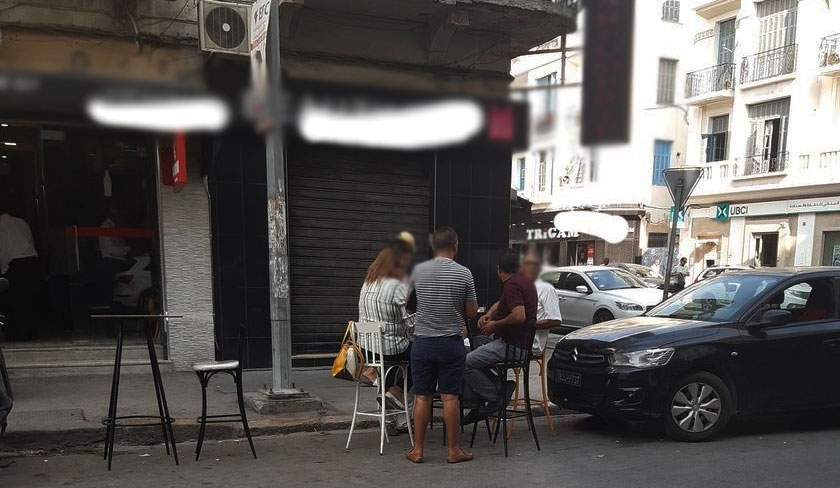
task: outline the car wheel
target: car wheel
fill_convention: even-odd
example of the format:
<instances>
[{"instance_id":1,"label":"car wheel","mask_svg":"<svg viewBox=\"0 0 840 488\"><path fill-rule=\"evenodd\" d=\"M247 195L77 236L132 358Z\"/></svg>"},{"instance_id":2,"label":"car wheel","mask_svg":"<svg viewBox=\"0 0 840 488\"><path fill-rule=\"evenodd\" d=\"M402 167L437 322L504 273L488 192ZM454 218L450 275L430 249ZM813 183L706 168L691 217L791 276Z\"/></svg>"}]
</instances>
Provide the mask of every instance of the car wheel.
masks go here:
<instances>
[{"instance_id":1,"label":"car wheel","mask_svg":"<svg viewBox=\"0 0 840 488\"><path fill-rule=\"evenodd\" d=\"M607 310L600 310L595 313L593 320L593 324L598 323L609 321L615 318L612 313Z\"/></svg>"},{"instance_id":2,"label":"car wheel","mask_svg":"<svg viewBox=\"0 0 840 488\"><path fill-rule=\"evenodd\" d=\"M730 420L733 408L730 392L725 383L715 375L705 372L697 372L685 376L675 383L666 396L663 415L663 424L666 434L673 439L686 442L697 442L709 440L722 431Z\"/></svg>"}]
</instances>

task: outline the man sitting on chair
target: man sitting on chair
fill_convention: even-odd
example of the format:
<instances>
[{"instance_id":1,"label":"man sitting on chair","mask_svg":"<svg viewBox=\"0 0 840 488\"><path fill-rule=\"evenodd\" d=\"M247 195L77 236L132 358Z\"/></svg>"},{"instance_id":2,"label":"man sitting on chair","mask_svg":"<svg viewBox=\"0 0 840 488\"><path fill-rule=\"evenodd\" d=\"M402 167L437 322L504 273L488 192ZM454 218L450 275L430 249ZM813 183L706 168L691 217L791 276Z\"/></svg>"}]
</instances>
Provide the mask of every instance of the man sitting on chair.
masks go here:
<instances>
[{"instance_id":1,"label":"man sitting on chair","mask_svg":"<svg viewBox=\"0 0 840 488\"><path fill-rule=\"evenodd\" d=\"M552 285L540 279L541 264L538 257L529 253L523 260L520 272L534 281L538 295L536 333L533 348L533 355L537 357L541 356L546 346L550 329L561 326L561 312L558 298Z\"/></svg>"},{"instance_id":2,"label":"man sitting on chair","mask_svg":"<svg viewBox=\"0 0 840 488\"><path fill-rule=\"evenodd\" d=\"M531 340L536 321L537 307L537 293L534 281L519 272L519 256L516 251L509 249L502 252L498 260L497 273L503 284L501 299L479 320L478 329L486 336L493 336L494 340L476 338L476 342L485 342L467 355L464 375L465 385L464 395L466 400L479 404L480 408L474 409L463 418L463 424L473 423L481 418L483 414L498 411L510 399L500 397L503 378L498 378L491 367L506 360L506 351L511 359L520 357L524 349L533 347ZM513 381L509 381L505 390L508 397L514 392ZM508 352L508 345L512 346Z\"/></svg>"}]
</instances>

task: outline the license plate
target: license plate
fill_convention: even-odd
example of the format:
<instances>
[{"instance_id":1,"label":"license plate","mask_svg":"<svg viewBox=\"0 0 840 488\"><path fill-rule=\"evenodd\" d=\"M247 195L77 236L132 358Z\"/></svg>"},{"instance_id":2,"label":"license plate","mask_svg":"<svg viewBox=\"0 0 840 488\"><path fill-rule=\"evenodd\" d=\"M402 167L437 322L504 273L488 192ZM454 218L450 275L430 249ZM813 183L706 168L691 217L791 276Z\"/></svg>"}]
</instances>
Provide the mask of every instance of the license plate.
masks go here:
<instances>
[{"instance_id":1,"label":"license plate","mask_svg":"<svg viewBox=\"0 0 840 488\"><path fill-rule=\"evenodd\" d=\"M557 371L557 380L561 383L574 386L581 386L581 375L578 373L563 371Z\"/></svg>"}]
</instances>

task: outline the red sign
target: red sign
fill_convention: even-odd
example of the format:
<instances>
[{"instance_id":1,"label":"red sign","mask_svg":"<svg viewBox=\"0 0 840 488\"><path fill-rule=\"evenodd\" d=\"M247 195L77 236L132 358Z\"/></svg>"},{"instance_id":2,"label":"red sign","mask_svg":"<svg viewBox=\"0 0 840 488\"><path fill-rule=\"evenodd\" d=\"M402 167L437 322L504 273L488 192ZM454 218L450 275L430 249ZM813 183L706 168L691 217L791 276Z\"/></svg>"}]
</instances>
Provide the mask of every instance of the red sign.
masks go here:
<instances>
[{"instance_id":1,"label":"red sign","mask_svg":"<svg viewBox=\"0 0 840 488\"><path fill-rule=\"evenodd\" d=\"M513 106L498 106L494 105L489 108L489 112L487 120L487 136L490 141L510 143L514 142L515 138L515 116Z\"/></svg>"},{"instance_id":2,"label":"red sign","mask_svg":"<svg viewBox=\"0 0 840 488\"><path fill-rule=\"evenodd\" d=\"M173 142L171 146L165 146L160 148L159 157L161 168L161 173L162 183L167 186L171 186L177 191L187 182L186 136L182 133L178 133L173 136Z\"/></svg>"}]
</instances>

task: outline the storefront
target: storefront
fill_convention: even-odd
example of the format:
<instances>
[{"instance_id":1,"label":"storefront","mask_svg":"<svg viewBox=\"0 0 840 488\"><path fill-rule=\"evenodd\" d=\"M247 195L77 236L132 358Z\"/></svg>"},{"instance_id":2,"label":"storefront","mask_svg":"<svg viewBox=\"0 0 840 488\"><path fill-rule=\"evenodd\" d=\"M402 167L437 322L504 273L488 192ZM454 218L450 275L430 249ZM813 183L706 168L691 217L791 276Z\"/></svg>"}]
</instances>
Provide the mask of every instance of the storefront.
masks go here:
<instances>
[{"instance_id":1,"label":"storefront","mask_svg":"<svg viewBox=\"0 0 840 488\"><path fill-rule=\"evenodd\" d=\"M734 203L722 202L706 209L692 209L691 233L693 249L682 248L684 252L692 252L695 262L706 264L714 259L717 264L745 265L770 267L779 266L797 266L838 265L836 257L840 258L840 196L823 197L759 202Z\"/></svg>"},{"instance_id":2,"label":"storefront","mask_svg":"<svg viewBox=\"0 0 840 488\"><path fill-rule=\"evenodd\" d=\"M574 229L559 229L554 226L553 219L558 211L544 212L531 214L530 222L512 224L511 229L511 245L523 252L535 252L542 257L544 265L557 266L598 265L607 257L614 263L628 262L635 263L641 259L639 240L641 220L639 215L620 215L627 220L629 229L627 238L620 243L610 244L597 237L581 233Z\"/></svg>"}]
</instances>

